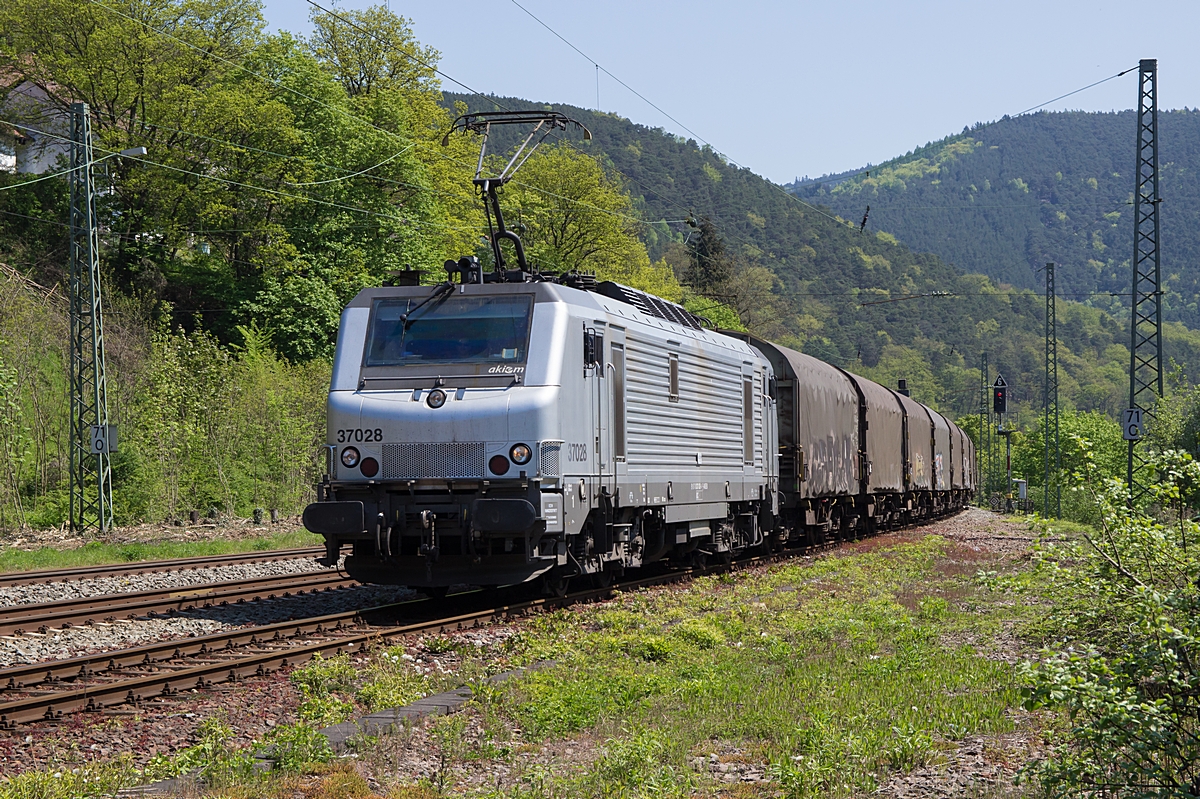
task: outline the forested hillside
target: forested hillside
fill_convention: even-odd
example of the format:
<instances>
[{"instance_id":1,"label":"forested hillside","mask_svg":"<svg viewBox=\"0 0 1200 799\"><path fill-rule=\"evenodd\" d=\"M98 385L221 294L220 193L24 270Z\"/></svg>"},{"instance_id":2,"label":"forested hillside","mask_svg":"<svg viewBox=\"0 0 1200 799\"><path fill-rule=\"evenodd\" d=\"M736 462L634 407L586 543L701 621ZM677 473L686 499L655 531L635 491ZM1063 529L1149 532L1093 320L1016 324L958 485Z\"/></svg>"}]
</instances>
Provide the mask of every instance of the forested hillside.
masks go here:
<instances>
[{"instance_id":1,"label":"forested hillside","mask_svg":"<svg viewBox=\"0 0 1200 799\"><path fill-rule=\"evenodd\" d=\"M1013 288L986 276L983 262L962 268L878 229L875 205L865 232L813 204L804 204L749 170L735 168L710 150L685 139L611 115L565 105L542 105L511 97L484 98L446 93L446 100L474 110L552 108L585 122L595 136L591 143L575 145L600 157L631 193L646 222L642 229L652 257L664 256L678 265L679 243L695 233L686 224L656 221L684 219L689 213L711 217L744 271L758 265L769 272L770 292L753 285L734 288L752 297L750 304L729 296L734 305L751 306L742 314L747 324L827 360L893 385L896 377L907 377L920 398L958 415L978 408L978 357L987 350L993 373L1002 370L1025 407L1040 405L1043 366L1044 298L1029 289L1031 278ZM1126 403L1128 359L1126 319L1083 304L1062 302L1059 311L1060 353L1068 375L1062 391L1066 402L1084 410L1097 409L1113 414ZM1197 364L1197 336L1178 324L1167 329L1168 355L1187 368ZM986 251L997 238L986 230L971 230L958 237L961 249ZM938 291L952 295L879 302ZM864 210L841 212L858 223ZM820 203L842 194L815 197ZM967 146L950 143L952 153Z\"/></svg>"},{"instance_id":2,"label":"forested hillside","mask_svg":"<svg viewBox=\"0 0 1200 799\"><path fill-rule=\"evenodd\" d=\"M852 177L809 181L788 188L807 201L828 205L847 218L859 220L870 205L869 229L887 231L916 250L933 252L962 269L1021 287L1041 287L1044 279L1035 271L1049 261L1058 263L1059 293L1119 313L1123 303L1130 288L1136 119L1133 110L1118 113L1044 112L979 125ZM1200 159L1200 109L1159 112L1162 246L1165 318L1200 326L1200 174L1194 166Z\"/></svg>"}]
</instances>

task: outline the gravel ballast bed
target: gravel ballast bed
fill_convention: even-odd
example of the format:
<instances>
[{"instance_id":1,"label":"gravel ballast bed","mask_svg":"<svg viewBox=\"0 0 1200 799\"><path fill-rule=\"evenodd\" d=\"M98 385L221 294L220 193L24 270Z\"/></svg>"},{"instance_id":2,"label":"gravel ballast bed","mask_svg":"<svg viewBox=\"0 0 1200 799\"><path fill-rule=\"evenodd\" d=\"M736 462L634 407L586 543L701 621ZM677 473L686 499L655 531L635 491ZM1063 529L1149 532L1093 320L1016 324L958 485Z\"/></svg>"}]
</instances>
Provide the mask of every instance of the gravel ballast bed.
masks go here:
<instances>
[{"instance_id":1,"label":"gravel ballast bed","mask_svg":"<svg viewBox=\"0 0 1200 799\"><path fill-rule=\"evenodd\" d=\"M42 584L15 586L0 588L0 604L8 606L45 603L104 595L130 593L168 588L180 588L229 581L317 572L327 568L317 563L315 558L296 558L284 560L270 560L270 553L263 553L263 562L233 564L211 567L106 577L61 580ZM154 564L146 563L148 569Z\"/></svg>"},{"instance_id":2,"label":"gravel ballast bed","mask_svg":"<svg viewBox=\"0 0 1200 799\"><path fill-rule=\"evenodd\" d=\"M421 595L410 589L393 586L356 586L331 591L185 611L169 617L137 619L107 624L85 625L68 629L0 638L0 668L16 665L64 659L86 654L95 654L163 640L192 637L234 628L254 626L366 608L415 599Z\"/></svg>"}]
</instances>

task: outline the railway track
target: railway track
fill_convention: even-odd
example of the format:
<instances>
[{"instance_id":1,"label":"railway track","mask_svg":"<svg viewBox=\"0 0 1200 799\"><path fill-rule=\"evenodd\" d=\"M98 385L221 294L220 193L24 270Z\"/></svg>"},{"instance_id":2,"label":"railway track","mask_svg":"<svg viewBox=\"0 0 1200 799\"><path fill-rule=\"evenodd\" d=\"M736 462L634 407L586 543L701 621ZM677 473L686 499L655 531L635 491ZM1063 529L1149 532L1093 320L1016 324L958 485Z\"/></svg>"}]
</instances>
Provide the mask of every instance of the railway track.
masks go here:
<instances>
[{"instance_id":1,"label":"railway track","mask_svg":"<svg viewBox=\"0 0 1200 799\"><path fill-rule=\"evenodd\" d=\"M620 583L616 586L569 593L564 597L542 598L409 622L370 626L372 621L423 608L432 610L441 604L423 599L316 617L215 633L205 636L138 646L119 651L81 656L65 660L0 669L0 728L10 729L21 723L59 720L65 715L129 704L265 674L292 665L307 662L313 655L361 651L376 644L407 635L461 630L546 609L610 597L614 591L675 582L692 577L692 568ZM200 659L198 665L181 661Z\"/></svg>"},{"instance_id":2,"label":"railway track","mask_svg":"<svg viewBox=\"0 0 1200 799\"><path fill-rule=\"evenodd\" d=\"M445 601L421 599L307 618L218 632L202 636L136 646L127 649L0 669L0 728L10 729L22 723L57 720L75 712L96 711L202 689L307 662L314 654L354 653L406 635L460 630L537 612L610 597L617 592L687 580L698 574L710 574L768 564L834 549L844 543L838 539L745 559L707 569L685 568L564 595L482 607L440 616L430 611L445 610ZM496 596L488 591L452 595L449 601L469 604ZM423 613L431 618L411 619Z\"/></svg>"},{"instance_id":3,"label":"railway track","mask_svg":"<svg viewBox=\"0 0 1200 799\"><path fill-rule=\"evenodd\" d=\"M356 581L339 572L322 571L287 575L281 575L183 587L173 587L121 594L109 594L37 604L16 605L0 609L0 635L12 635L99 622L109 622L154 614L160 614L295 595L358 585Z\"/></svg>"},{"instance_id":4,"label":"railway track","mask_svg":"<svg viewBox=\"0 0 1200 799\"><path fill-rule=\"evenodd\" d=\"M259 551L213 556L202 556L176 559L100 565L75 568L38 570L0 574L0 588L39 584L69 580L140 575L161 572L187 570L269 561L278 561L320 557L325 553L324 547L313 547L266 551Z\"/></svg>"}]
</instances>

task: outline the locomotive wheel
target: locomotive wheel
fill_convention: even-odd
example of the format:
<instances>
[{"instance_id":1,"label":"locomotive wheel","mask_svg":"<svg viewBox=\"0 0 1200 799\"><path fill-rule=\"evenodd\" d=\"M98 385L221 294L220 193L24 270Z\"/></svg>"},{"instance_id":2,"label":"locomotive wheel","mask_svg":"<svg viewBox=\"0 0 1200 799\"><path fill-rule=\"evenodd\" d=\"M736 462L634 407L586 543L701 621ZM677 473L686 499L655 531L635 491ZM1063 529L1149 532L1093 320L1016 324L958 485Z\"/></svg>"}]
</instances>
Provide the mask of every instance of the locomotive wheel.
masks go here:
<instances>
[{"instance_id":1,"label":"locomotive wheel","mask_svg":"<svg viewBox=\"0 0 1200 799\"><path fill-rule=\"evenodd\" d=\"M612 586L613 580L613 573L608 569L601 570L590 575L593 586L599 589L606 589Z\"/></svg>"}]
</instances>

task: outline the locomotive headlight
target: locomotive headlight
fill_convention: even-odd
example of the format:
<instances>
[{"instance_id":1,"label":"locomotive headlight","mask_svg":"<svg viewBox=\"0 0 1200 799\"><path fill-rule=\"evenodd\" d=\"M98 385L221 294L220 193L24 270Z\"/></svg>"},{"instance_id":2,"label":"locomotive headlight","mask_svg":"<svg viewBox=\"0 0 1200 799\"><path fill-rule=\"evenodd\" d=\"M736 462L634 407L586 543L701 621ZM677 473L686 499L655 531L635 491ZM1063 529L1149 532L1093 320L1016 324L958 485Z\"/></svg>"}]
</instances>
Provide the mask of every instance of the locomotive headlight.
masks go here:
<instances>
[{"instance_id":1,"label":"locomotive headlight","mask_svg":"<svg viewBox=\"0 0 1200 799\"><path fill-rule=\"evenodd\" d=\"M446 401L447 397L446 393L440 389L434 389L429 393L426 401L429 407L436 409L442 407Z\"/></svg>"},{"instance_id":2,"label":"locomotive headlight","mask_svg":"<svg viewBox=\"0 0 1200 799\"><path fill-rule=\"evenodd\" d=\"M348 468L353 468L358 465L360 458L360 453L355 447L349 446L342 450L340 458L342 465Z\"/></svg>"},{"instance_id":3,"label":"locomotive headlight","mask_svg":"<svg viewBox=\"0 0 1200 799\"><path fill-rule=\"evenodd\" d=\"M530 447L524 444L517 444L512 447L510 451L510 456L512 461L519 465L523 465L529 462L532 454Z\"/></svg>"}]
</instances>

